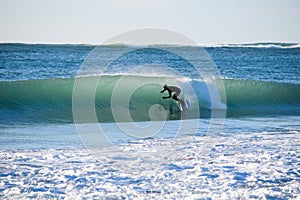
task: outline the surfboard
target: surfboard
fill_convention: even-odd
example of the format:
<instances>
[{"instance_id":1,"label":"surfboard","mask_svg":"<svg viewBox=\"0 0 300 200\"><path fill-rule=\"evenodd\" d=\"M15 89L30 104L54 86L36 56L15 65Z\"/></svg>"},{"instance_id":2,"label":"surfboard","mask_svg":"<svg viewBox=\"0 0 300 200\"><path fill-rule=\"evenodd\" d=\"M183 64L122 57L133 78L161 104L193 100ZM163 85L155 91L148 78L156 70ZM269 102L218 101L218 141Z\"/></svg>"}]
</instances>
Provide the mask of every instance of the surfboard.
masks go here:
<instances>
[{"instance_id":1,"label":"surfboard","mask_svg":"<svg viewBox=\"0 0 300 200\"><path fill-rule=\"evenodd\" d=\"M189 103L187 99L179 99L178 104L179 108L181 112L189 109Z\"/></svg>"}]
</instances>

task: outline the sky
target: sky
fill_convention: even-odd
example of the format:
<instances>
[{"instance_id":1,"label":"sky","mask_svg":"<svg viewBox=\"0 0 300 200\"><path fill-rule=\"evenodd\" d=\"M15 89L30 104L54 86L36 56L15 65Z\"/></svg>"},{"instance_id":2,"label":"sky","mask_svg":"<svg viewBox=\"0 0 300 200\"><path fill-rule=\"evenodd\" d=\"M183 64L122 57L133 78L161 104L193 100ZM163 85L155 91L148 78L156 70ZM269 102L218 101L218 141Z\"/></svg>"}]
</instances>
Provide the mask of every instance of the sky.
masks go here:
<instances>
[{"instance_id":1,"label":"sky","mask_svg":"<svg viewBox=\"0 0 300 200\"><path fill-rule=\"evenodd\" d=\"M178 32L190 38L199 44L216 44L266 42L289 42L300 43L300 0L294 0L174 0L0 0L0 42L51 43L71 43L100 44L116 35L128 31L141 28L157 28L166 29Z\"/></svg>"}]
</instances>

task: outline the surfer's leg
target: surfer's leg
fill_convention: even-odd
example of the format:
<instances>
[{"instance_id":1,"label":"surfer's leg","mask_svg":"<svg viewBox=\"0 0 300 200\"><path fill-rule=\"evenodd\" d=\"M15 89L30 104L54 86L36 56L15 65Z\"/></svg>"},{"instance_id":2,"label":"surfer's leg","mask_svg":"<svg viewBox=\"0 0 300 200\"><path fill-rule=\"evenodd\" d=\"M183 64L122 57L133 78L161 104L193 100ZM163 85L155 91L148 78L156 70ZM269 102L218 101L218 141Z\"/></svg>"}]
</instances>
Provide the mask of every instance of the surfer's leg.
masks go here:
<instances>
[{"instance_id":1,"label":"surfer's leg","mask_svg":"<svg viewBox=\"0 0 300 200\"><path fill-rule=\"evenodd\" d=\"M177 100L175 101L179 101L179 100L176 95L175 93L172 97L172 99Z\"/></svg>"},{"instance_id":2,"label":"surfer's leg","mask_svg":"<svg viewBox=\"0 0 300 200\"><path fill-rule=\"evenodd\" d=\"M187 109L185 101L182 99L178 99L178 101L183 110L186 110Z\"/></svg>"},{"instance_id":3,"label":"surfer's leg","mask_svg":"<svg viewBox=\"0 0 300 200\"><path fill-rule=\"evenodd\" d=\"M184 100L180 99L178 99L178 102L183 105L185 105L185 104Z\"/></svg>"},{"instance_id":4,"label":"surfer's leg","mask_svg":"<svg viewBox=\"0 0 300 200\"><path fill-rule=\"evenodd\" d=\"M179 96L181 92L182 91L178 88L178 90L174 91L175 93L173 94L177 96L175 97L179 97Z\"/></svg>"}]
</instances>

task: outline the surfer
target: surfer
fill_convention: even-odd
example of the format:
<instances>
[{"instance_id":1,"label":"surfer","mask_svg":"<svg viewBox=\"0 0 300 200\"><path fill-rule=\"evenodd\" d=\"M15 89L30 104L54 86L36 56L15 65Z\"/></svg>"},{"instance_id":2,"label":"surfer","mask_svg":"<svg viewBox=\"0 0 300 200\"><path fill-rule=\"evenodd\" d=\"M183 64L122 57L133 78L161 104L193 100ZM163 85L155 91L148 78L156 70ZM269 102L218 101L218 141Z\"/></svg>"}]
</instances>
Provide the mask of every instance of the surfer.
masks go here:
<instances>
[{"instance_id":1,"label":"surfer","mask_svg":"<svg viewBox=\"0 0 300 200\"><path fill-rule=\"evenodd\" d=\"M168 91L169 95L170 96L165 96L161 98L165 99L173 97L171 98L179 103L178 104L178 105L181 111L187 110L189 108L189 104L187 100L181 99L178 98L179 94L180 96L181 90L181 89L175 86L171 86L165 85L162 87L165 88L161 91L160 92L162 93L166 91ZM174 93L173 95L171 94Z\"/></svg>"},{"instance_id":2,"label":"surfer","mask_svg":"<svg viewBox=\"0 0 300 200\"><path fill-rule=\"evenodd\" d=\"M172 99L176 100L174 101L178 101L181 99L178 99L179 94L181 93L181 89L175 86L171 86L165 85L162 87L165 88L161 91L159 92L163 93L164 91L168 91L169 95L170 96L161 97L164 99L170 98L172 97ZM173 96L172 95L172 93L174 93Z\"/></svg>"}]
</instances>

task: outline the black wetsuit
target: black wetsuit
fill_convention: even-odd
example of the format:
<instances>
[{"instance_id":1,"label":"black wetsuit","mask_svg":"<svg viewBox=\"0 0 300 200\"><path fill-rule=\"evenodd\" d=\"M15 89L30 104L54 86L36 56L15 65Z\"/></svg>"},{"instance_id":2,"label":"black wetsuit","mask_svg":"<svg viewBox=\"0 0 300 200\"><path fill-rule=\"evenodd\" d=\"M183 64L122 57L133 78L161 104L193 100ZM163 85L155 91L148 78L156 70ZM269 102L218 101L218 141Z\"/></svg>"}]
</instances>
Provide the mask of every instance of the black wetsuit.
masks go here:
<instances>
[{"instance_id":1,"label":"black wetsuit","mask_svg":"<svg viewBox=\"0 0 300 200\"><path fill-rule=\"evenodd\" d=\"M163 93L164 91L168 91L169 95L170 96L164 97L162 98L164 99L169 98L173 97L171 98L177 101L179 101L178 96L180 95L181 91L181 89L175 86L164 86L164 89L160 92ZM172 92L174 92L174 93L172 97Z\"/></svg>"}]
</instances>

